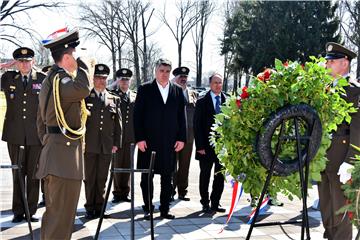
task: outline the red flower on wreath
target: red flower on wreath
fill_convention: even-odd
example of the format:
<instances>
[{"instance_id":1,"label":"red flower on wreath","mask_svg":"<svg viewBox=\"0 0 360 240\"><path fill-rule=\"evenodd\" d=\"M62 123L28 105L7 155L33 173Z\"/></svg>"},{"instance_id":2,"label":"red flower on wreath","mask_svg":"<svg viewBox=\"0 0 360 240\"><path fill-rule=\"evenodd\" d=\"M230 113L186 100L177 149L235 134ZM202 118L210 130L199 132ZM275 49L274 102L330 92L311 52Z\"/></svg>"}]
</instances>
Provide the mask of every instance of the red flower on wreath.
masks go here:
<instances>
[{"instance_id":1,"label":"red flower on wreath","mask_svg":"<svg viewBox=\"0 0 360 240\"><path fill-rule=\"evenodd\" d=\"M270 79L271 73L272 75L273 70L269 68L266 69L261 73L258 74L257 77L260 81L266 82Z\"/></svg>"},{"instance_id":2,"label":"red flower on wreath","mask_svg":"<svg viewBox=\"0 0 360 240\"><path fill-rule=\"evenodd\" d=\"M288 67L289 64L287 60L286 62L283 63L283 66Z\"/></svg>"},{"instance_id":3,"label":"red flower on wreath","mask_svg":"<svg viewBox=\"0 0 360 240\"><path fill-rule=\"evenodd\" d=\"M247 87L246 86L242 88L242 92L240 96L242 98L240 99L245 99L249 97L249 93L247 91Z\"/></svg>"},{"instance_id":4,"label":"red flower on wreath","mask_svg":"<svg viewBox=\"0 0 360 240\"><path fill-rule=\"evenodd\" d=\"M238 97L236 99L236 104L239 109L241 105L241 99L242 98Z\"/></svg>"}]
</instances>

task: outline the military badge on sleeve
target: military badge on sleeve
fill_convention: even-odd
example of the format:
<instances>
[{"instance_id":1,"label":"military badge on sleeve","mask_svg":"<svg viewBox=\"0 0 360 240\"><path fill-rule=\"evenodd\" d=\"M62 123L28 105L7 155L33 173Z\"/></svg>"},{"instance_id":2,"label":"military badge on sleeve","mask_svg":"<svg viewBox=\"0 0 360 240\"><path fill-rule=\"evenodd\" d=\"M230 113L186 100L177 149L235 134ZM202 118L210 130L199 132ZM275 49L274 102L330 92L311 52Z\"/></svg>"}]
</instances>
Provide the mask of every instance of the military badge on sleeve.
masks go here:
<instances>
[{"instance_id":1,"label":"military badge on sleeve","mask_svg":"<svg viewBox=\"0 0 360 240\"><path fill-rule=\"evenodd\" d=\"M70 77L65 77L61 79L61 83L64 84L65 84L72 80Z\"/></svg>"}]
</instances>

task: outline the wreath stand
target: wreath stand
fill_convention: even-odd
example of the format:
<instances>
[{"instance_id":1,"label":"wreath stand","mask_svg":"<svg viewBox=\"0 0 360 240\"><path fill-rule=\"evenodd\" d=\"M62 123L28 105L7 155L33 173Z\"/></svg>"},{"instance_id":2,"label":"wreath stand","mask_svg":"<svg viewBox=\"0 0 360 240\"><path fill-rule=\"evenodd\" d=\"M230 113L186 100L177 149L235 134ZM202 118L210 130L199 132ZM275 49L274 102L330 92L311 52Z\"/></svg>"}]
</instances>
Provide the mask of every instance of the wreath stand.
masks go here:
<instances>
[{"instance_id":1,"label":"wreath stand","mask_svg":"<svg viewBox=\"0 0 360 240\"><path fill-rule=\"evenodd\" d=\"M280 131L275 148L275 153L271 159L267 159L267 163L264 164L264 154L261 152L265 150L258 147L259 158L268 170L268 174L256 208L253 220L251 223L246 239L249 240L251 236L254 227L271 226L275 225L296 224L301 223L301 240L304 240L304 235L306 230L306 239L310 239L309 223L308 219L307 202L309 170L309 165L311 160L315 155L318 149L317 145L321 139L321 132L322 134L321 124L316 111L306 104L302 104L298 105L290 105L290 107L286 107L275 114L276 115L265 124L265 130L267 126L271 128L269 133L272 137L276 128L280 125ZM281 163L278 159L281 149L282 144L286 140L295 140L297 156L295 164L297 165L297 170L299 174L302 200L302 220L282 221L263 223L255 223L259 214L260 207L269 186L272 175L289 175L289 173L283 173L275 169L277 164ZM291 136L285 136L285 123L293 121L293 125L295 129L295 135ZM299 131L299 121L304 119L307 124L307 134L301 135ZM271 147L271 138L264 143ZM301 149L301 144L306 140L305 148ZM309 111L304 113L304 110Z\"/></svg>"},{"instance_id":2,"label":"wreath stand","mask_svg":"<svg viewBox=\"0 0 360 240\"><path fill-rule=\"evenodd\" d=\"M116 153L112 153L112 161L111 165L110 176L107 189L105 196L105 200L102 208L98 224L96 232L94 239L97 240L99 237L99 235L104 216L104 214L109 196L113 180L113 175L119 173L130 173L131 184L130 188L131 192L131 229L130 227L131 232L130 239L135 239L135 210L134 201L135 197L134 190L135 186L134 173L148 173L148 190L149 188L148 195L149 205L152 206L151 188L155 158L156 153L153 150L151 153L151 157L149 167L148 169L134 169L134 155L135 145L131 143L130 149L131 155L130 160L131 158L131 163L130 168L113 168L113 164L116 158ZM153 213L153 209L151 206L149 210L150 212L150 221L151 239L154 240L154 228Z\"/></svg>"},{"instance_id":3,"label":"wreath stand","mask_svg":"<svg viewBox=\"0 0 360 240\"><path fill-rule=\"evenodd\" d=\"M29 210L28 202L26 193L25 192L25 186L23 180L23 176L21 171L22 167L21 162L24 156L25 147L20 145L18 155L17 164L13 165L0 165L1 170L2 169L11 169L17 171L18 178L19 182L22 200L23 205L24 207L26 219L28 224L29 232L31 240L33 240L34 236L33 232L30 218L31 218Z\"/></svg>"}]
</instances>

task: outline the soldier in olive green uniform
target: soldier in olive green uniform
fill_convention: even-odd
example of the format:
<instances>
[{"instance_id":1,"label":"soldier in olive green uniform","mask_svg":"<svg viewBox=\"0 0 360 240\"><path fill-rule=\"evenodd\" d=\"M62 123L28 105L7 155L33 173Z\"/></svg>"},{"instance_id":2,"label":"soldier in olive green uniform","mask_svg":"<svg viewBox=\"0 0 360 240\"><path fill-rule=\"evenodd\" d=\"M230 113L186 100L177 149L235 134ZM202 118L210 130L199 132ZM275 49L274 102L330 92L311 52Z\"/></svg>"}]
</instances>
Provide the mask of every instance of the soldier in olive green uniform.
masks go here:
<instances>
[{"instance_id":1,"label":"soldier in olive green uniform","mask_svg":"<svg viewBox=\"0 0 360 240\"><path fill-rule=\"evenodd\" d=\"M177 158L178 166L177 170L174 175L173 184L174 191L173 196L177 193L175 190L177 186L178 192L178 199L185 201L190 201L190 198L186 197L188 184L188 180L190 161L192 153L194 140L194 134L193 121L197 96L196 92L188 88L187 87L187 80L190 70L186 67L178 67L172 72L175 77L174 81L182 87L185 99L186 132L187 139L184 147L181 151L177 153Z\"/></svg>"},{"instance_id":2,"label":"soldier in olive green uniform","mask_svg":"<svg viewBox=\"0 0 360 240\"><path fill-rule=\"evenodd\" d=\"M130 84L130 80L132 76L132 71L126 68L122 68L116 72L117 84L118 88L114 90L113 93L121 98L121 109L122 117L123 135L122 144L118 152L118 157L114 163L114 167L119 168L130 168L131 159L130 148L131 143L135 143L134 135L133 116L133 112L136 95L134 92L129 89ZM114 185L113 198L112 202L115 203L122 201L130 202L128 195L130 191L130 180L129 182L130 174L128 173L118 173L114 175Z\"/></svg>"},{"instance_id":3,"label":"soldier in olive green uniform","mask_svg":"<svg viewBox=\"0 0 360 240\"><path fill-rule=\"evenodd\" d=\"M340 165L350 163L356 153L350 144L360 146L360 111L352 114L351 124L349 124L344 121L332 135L332 140L331 145L327 152L327 157L329 161L325 170L321 175L321 181L318 185L319 194L320 208L323 223L325 230L324 237L330 239L352 240L352 226L349 217L345 214L339 214L335 213L346 204L346 199L341 188L341 183L337 174ZM335 85L340 77L348 78L350 86L344 87L346 94L342 97L348 102L354 104L354 107L358 108L359 104L360 88L349 78L350 64L351 59L357 56L355 53L336 43L326 43L326 66L332 70L331 74L335 79L333 84Z\"/></svg>"},{"instance_id":4,"label":"soldier in olive green uniform","mask_svg":"<svg viewBox=\"0 0 360 240\"><path fill-rule=\"evenodd\" d=\"M37 208L37 204L39 192L39 182L35 177L36 168L41 149L41 144L37 135L36 122L38 103L38 98L41 86L46 75L33 69L33 61L34 51L26 47L22 47L15 50L13 54L18 71L8 71L3 74L1 78L1 89L5 94L7 104L7 108L3 128L2 140L8 143L8 150L12 164L18 164L22 167L21 171L23 176L23 182L26 178L25 190L27 195L30 215L35 215ZM17 170L13 170L13 195L12 210L14 215L13 222L21 222L24 218L25 210L22 201L19 179ZM21 145L25 147L23 159L18 159L19 149ZM31 216L31 221L37 221L39 220Z\"/></svg>"},{"instance_id":5,"label":"soldier in olive green uniform","mask_svg":"<svg viewBox=\"0 0 360 240\"><path fill-rule=\"evenodd\" d=\"M89 114L86 125L85 146L84 165L85 163L85 186L86 202L84 206L86 210L86 218L91 219L99 217L105 199L104 197L106 181L108 175L111 158L111 154L117 151L121 141L121 122L120 99L109 92L105 89L106 85L106 80L110 72L109 67L103 64L98 64L95 66L94 81L94 87L91 92L89 97L85 98L87 109L89 110Z\"/></svg>"},{"instance_id":6,"label":"soldier in olive green uniform","mask_svg":"<svg viewBox=\"0 0 360 240\"><path fill-rule=\"evenodd\" d=\"M41 140L43 144L43 148L40 156L37 177L41 179L44 178L46 209L43 215L41 227L41 239L70 239L72 233L80 190L83 177L83 160L82 139L85 133L86 115L87 110L84 99L90 94L90 81L92 74L94 63L87 65L79 59L75 60L73 53L76 47L79 43L79 32L75 29L46 43L44 47L49 48L55 62L43 84L39 96L38 131Z\"/></svg>"}]
</instances>

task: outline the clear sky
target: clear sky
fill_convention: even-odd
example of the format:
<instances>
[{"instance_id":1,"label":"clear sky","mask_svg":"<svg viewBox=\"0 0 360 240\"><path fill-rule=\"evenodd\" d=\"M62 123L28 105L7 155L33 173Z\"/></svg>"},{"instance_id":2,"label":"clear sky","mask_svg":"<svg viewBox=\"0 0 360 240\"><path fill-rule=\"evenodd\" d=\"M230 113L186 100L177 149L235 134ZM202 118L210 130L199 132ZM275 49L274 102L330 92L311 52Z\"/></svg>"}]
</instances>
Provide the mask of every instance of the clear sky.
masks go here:
<instances>
[{"instance_id":1,"label":"clear sky","mask_svg":"<svg viewBox=\"0 0 360 240\"><path fill-rule=\"evenodd\" d=\"M32 10L28 15L24 14L17 16L16 21L24 26L28 26L36 30L42 38L46 38L51 33L66 26L71 28L82 25L77 19L79 15L77 6L79 2L67 0L65 1L69 6L64 10L56 10L52 11L44 10ZM162 53L162 57L166 57L172 61L175 67L177 64L177 47L176 42L170 31L158 18L166 2L166 11L169 21L174 23L177 12L173 0L152 0L152 7L155 8L155 13L150 23L150 28L157 31L148 39L152 42L156 42ZM205 40L205 45L203 57L203 73L215 71L223 72L223 59L220 55L220 44L219 40L222 36L223 32L223 11L220 10L222 1L215 2L217 8L214 12L208 24L208 29ZM81 47L85 47L88 49L87 54L97 58L98 62L102 62L111 65L111 56L107 49L101 46L93 39L87 39L81 42ZM191 32L186 37L183 47L182 64L188 66L192 72L191 76L195 76L194 71L196 70L195 59L195 50ZM11 54L15 47L9 43L1 42L0 47L2 53L0 57L11 58ZM89 1L82 1L88 4L98 4L101 0L91 0ZM30 40L24 38L24 45L32 45ZM80 32L80 36L84 36L84 32Z\"/></svg>"}]
</instances>

